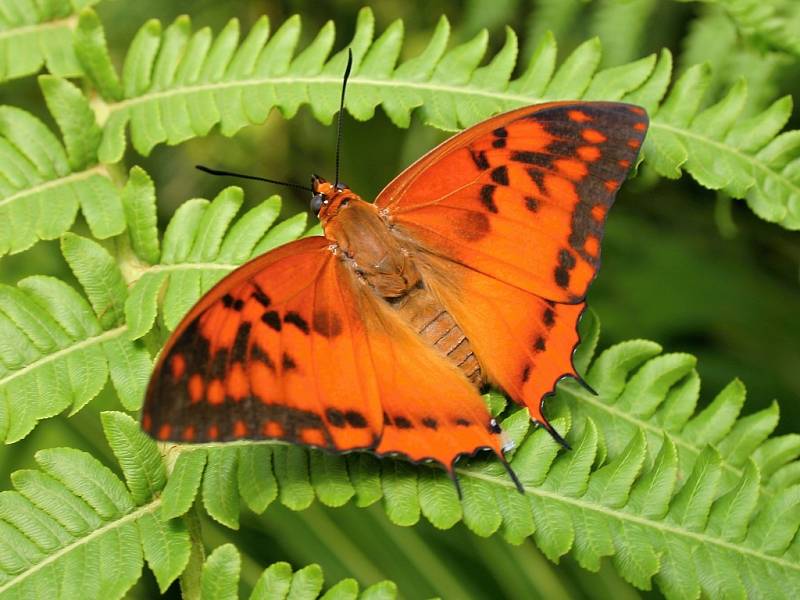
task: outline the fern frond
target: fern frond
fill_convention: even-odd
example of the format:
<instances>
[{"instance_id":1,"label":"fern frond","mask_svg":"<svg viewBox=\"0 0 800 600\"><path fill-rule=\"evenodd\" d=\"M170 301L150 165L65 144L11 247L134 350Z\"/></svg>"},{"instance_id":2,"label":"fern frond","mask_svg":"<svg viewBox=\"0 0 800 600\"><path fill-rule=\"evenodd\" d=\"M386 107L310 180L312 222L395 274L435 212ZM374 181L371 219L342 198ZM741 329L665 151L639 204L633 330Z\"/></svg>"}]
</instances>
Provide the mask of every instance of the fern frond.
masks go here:
<instances>
[{"instance_id":1,"label":"fern frond","mask_svg":"<svg viewBox=\"0 0 800 600\"><path fill-rule=\"evenodd\" d=\"M64 144L41 121L26 111L8 106L0 106L0 255L24 251L40 239L56 239L70 228L80 207L94 237L102 239L121 234L126 226L118 191L111 181L105 168L97 164L96 153L100 138L100 131L86 99L78 89L67 81L49 76L41 76L40 82L48 107L62 130L64 138Z\"/></svg>"},{"instance_id":2,"label":"fern frond","mask_svg":"<svg viewBox=\"0 0 800 600\"><path fill-rule=\"evenodd\" d=\"M680 56L679 72L684 71L697 63L708 63L710 67L710 78L706 95L710 98L718 98L739 79L747 80L748 94L740 119L751 116L767 107L779 93L780 71L786 67L787 59L785 54L777 52L765 52L750 43L744 43L734 23L720 6L711 6L689 23L688 32L683 41L683 50Z\"/></svg>"},{"instance_id":3,"label":"fern frond","mask_svg":"<svg viewBox=\"0 0 800 600\"><path fill-rule=\"evenodd\" d=\"M174 579L188 558L189 536L179 520L162 524L156 515L161 502L150 493L131 493L135 488L144 491L137 479L140 473L155 484L164 485L164 468L155 443L145 438L132 418L121 414L109 414L104 419L105 430L114 429L112 448L117 456L125 460L124 472L131 488L127 487L113 472L87 453L69 448L58 448L39 451L35 457L39 468L14 472L11 477L15 490L0 493L3 534L0 538L0 596L12 598L37 598L43 590L58 598L120 597L139 579L143 562L142 550L156 573ZM127 447L127 440L137 440L135 448Z\"/></svg>"},{"instance_id":4,"label":"fern frond","mask_svg":"<svg viewBox=\"0 0 800 600\"><path fill-rule=\"evenodd\" d=\"M316 499L328 506L340 506L351 500L359 507L381 501L390 520L399 525L413 525L423 516L438 528L450 528L460 521L479 536L501 535L516 545L530 536L553 562L570 552L585 569L598 570L602 557L610 557L624 579L643 589L649 589L652 577L669 597L746 595L756 589L771 597L788 597L800 582L800 556L792 542L800 525L800 436L767 437L777 421L775 409L738 419L744 391L740 383L727 387L709 407L693 417L698 381L690 356L662 354L652 342L632 341L608 349L589 369L589 380L600 394L591 402L564 384L548 406L559 410L553 424L570 439L573 449L565 453L544 430L531 428L526 410L508 412L501 425L517 447L510 460L527 493L520 496L497 461L474 459L457 469L464 497L461 503L445 472L363 454L338 456L277 444L230 444L183 448L162 496L172 518L182 514L190 508L194 496L202 487L204 507L212 518L229 527L238 527L240 503L260 513L275 499L293 510L303 510ZM588 339L596 339L596 331L588 331Z\"/></svg>"},{"instance_id":5,"label":"fern frond","mask_svg":"<svg viewBox=\"0 0 800 600\"><path fill-rule=\"evenodd\" d=\"M442 18L423 53L397 67L403 36L403 22L395 22L373 43L374 19L368 8L361 11L350 47L355 60L346 107L356 119L370 119L379 104L397 126L408 126L413 109L420 107L428 124L451 131L477 122L499 111L544 101L575 98L634 101L647 107L653 123L645 145L645 158L662 176L677 177L685 170L705 187L723 190L737 198L745 198L759 216L788 228L800 228L800 178L797 167L797 131L779 134L791 112L791 100L785 97L746 122L736 122L748 93L743 85L734 85L720 103L700 111L709 76L704 66L693 67L677 80L662 103L671 78L672 60L669 52L598 72L602 49L596 39L583 43L555 70L556 43L547 35L521 77L510 82L517 55L517 36L509 29L504 47L483 67L488 41L485 31L460 46L446 50L450 25ZM289 118L306 102L319 120L328 124L337 109L345 52L327 58L334 42L333 24L326 25L308 47L295 56L300 30L299 17L291 17L270 38L268 20L262 17L240 44L238 22L232 21L214 40L207 28L192 34L188 18L182 17L162 32L159 22L150 21L139 31L126 58L122 81L125 99L102 106L98 112L105 121L99 154L103 162L118 162L125 148L125 129L129 126L133 146L145 155L158 143L174 144L208 132L216 123L227 136L249 124L262 122L274 106Z\"/></svg>"},{"instance_id":6,"label":"fern frond","mask_svg":"<svg viewBox=\"0 0 800 600\"><path fill-rule=\"evenodd\" d=\"M769 2L760 2L756 0L700 0L722 7L743 34L751 37L767 47L800 56L800 39L797 34L800 23L800 6L791 0L780 0Z\"/></svg>"},{"instance_id":7,"label":"fern frond","mask_svg":"<svg viewBox=\"0 0 800 600\"><path fill-rule=\"evenodd\" d=\"M285 562L279 562L271 565L260 575L250 597L253 600L265 600L269 598L295 598L309 600L320 598L324 600L392 600L397 597L397 587L393 582L385 581L374 584L360 592L358 582L353 579L345 579L332 586L323 594L324 579L322 569L317 565L313 564L293 572L291 566ZM241 559L236 547L231 544L225 544L215 549L204 564L202 575L202 599L213 600L238 600L238 584Z\"/></svg>"},{"instance_id":8,"label":"fern frond","mask_svg":"<svg viewBox=\"0 0 800 600\"><path fill-rule=\"evenodd\" d=\"M9 80L36 73L46 64L48 72L65 77L81 76L82 70L73 48L72 34L77 22L76 15L82 8L96 4L100 0L50 0L46 2L30 2L26 0L3 0L4 9L0 11L0 83Z\"/></svg>"},{"instance_id":9,"label":"fern frond","mask_svg":"<svg viewBox=\"0 0 800 600\"><path fill-rule=\"evenodd\" d=\"M110 377L123 405L132 410L140 406L151 363L148 352L141 344L130 340L124 320L124 303L128 293L120 271L110 254L96 242L68 233L62 240L62 253L85 291L86 297L67 284L52 277L32 276L22 280L17 286L0 285L0 438L9 444L26 436L41 419L55 415L69 407L73 414L98 394Z\"/></svg>"}]
</instances>

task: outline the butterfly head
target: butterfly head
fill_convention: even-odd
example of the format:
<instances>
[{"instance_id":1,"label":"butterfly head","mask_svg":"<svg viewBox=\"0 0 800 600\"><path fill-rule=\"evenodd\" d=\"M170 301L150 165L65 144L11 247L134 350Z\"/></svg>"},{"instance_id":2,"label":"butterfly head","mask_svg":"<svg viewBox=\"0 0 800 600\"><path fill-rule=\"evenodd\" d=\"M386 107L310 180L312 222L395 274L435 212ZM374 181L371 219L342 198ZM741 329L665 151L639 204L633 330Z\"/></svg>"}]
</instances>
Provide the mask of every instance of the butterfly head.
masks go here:
<instances>
[{"instance_id":1,"label":"butterfly head","mask_svg":"<svg viewBox=\"0 0 800 600\"><path fill-rule=\"evenodd\" d=\"M347 185L342 183L334 184L316 175L312 175L311 181L312 187L312 196L310 204L310 210L324 223L329 219L337 215L341 209L350 205L350 201L358 198L350 189Z\"/></svg>"}]
</instances>

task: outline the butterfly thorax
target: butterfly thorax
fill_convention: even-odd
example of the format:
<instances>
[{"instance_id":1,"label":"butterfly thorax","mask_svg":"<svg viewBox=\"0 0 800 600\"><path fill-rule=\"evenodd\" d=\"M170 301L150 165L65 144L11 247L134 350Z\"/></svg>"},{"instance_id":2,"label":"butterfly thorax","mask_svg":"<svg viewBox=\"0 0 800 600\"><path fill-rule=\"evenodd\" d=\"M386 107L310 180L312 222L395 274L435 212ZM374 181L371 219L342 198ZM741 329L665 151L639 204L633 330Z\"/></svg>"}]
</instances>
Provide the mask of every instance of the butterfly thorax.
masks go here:
<instances>
[{"instance_id":1,"label":"butterfly thorax","mask_svg":"<svg viewBox=\"0 0 800 600\"><path fill-rule=\"evenodd\" d=\"M399 298L419 285L420 277L408 248L393 234L375 206L364 201L346 188L331 196L319 213L326 237L335 243L336 251L360 279L370 286L380 298Z\"/></svg>"},{"instance_id":2,"label":"butterfly thorax","mask_svg":"<svg viewBox=\"0 0 800 600\"><path fill-rule=\"evenodd\" d=\"M473 384L480 386L482 382L482 372L468 339L454 319L425 284L414 261L415 250L402 236L396 235L390 224L374 204L368 203L346 188L330 195L319 212L326 237L335 243L334 251L375 294L387 301L403 320L418 334L453 364L458 367Z\"/></svg>"}]
</instances>

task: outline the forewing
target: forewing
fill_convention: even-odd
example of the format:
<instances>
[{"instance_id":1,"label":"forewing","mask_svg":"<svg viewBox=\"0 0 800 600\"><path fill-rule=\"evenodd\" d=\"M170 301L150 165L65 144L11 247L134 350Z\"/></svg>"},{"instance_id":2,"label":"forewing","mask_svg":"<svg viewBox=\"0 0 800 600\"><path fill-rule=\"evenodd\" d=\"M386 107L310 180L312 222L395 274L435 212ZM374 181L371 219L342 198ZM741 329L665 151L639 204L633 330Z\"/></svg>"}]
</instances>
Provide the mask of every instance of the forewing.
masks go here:
<instances>
[{"instance_id":1,"label":"forewing","mask_svg":"<svg viewBox=\"0 0 800 600\"><path fill-rule=\"evenodd\" d=\"M648 126L647 114L640 107L619 103L561 102L520 109L494 117L455 136L413 164L380 193L376 203L387 211L396 232L435 254L552 301L581 303L599 265L604 223L616 193L636 159Z\"/></svg>"},{"instance_id":2,"label":"forewing","mask_svg":"<svg viewBox=\"0 0 800 600\"><path fill-rule=\"evenodd\" d=\"M328 248L330 242L319 236L298 241L255 259L225 278L196 305L175 331L160 357L149 385L143 415L143 428L159 439L189 442L225 441L235 439L278 439L336 450L374 447L382 430L382 413L373 374L364 324L336 271L338 262Z\"/></svg>"}]
</instances>

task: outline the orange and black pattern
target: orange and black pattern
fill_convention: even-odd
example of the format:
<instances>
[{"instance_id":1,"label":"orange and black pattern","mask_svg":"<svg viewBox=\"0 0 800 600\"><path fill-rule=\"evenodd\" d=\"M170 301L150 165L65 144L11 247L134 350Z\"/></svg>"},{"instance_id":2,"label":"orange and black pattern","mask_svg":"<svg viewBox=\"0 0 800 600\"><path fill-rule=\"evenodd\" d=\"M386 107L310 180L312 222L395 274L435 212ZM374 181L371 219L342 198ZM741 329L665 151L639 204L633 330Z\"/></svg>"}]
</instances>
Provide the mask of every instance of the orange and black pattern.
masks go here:
<instances>
[{"instance_id":1,"label":"orange and black pattern","mask_svg":"<svg viewBox=\"0 0 800 600\"><path fill-rule=\"evenodd\" d=\"M635 162L649 123L642 108L620 103L557 103L516 110L486 121L450 139L417 162L383 191L376 202L387 209L394 225L426 249L502 281L527 290L552 301L576 303L582 301L598 267L604 223L618 189Z\"/></svg>"}]
</instances>

